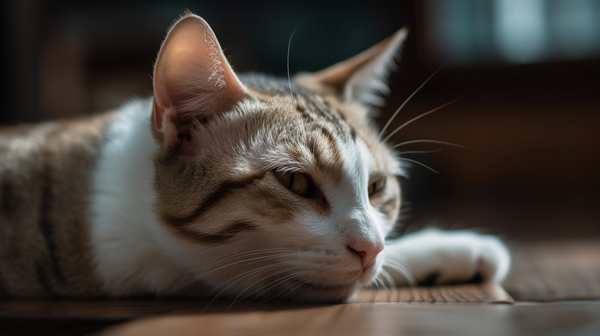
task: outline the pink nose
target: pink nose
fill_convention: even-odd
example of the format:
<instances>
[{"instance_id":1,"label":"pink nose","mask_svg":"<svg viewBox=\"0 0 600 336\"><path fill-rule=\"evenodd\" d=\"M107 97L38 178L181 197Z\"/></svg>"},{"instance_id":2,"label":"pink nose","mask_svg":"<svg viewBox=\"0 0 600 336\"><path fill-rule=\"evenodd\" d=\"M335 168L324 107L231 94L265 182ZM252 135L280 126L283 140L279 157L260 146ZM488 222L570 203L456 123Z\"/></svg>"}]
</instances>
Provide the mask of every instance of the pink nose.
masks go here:
<instances>
[{"instance_id":1,"label":"pink nose","mask_svg":"<svg viewBox=\"0 0 600 336\"><path fill-rule=\"evenodd\" d=\"M363 268L366 268L372 264L375 260L377 256L384 248L384 243L381 241L374 241L363 239L348 245L348 248L359 256L361 260L361 264Z\"/></svg>"}]
</instances>

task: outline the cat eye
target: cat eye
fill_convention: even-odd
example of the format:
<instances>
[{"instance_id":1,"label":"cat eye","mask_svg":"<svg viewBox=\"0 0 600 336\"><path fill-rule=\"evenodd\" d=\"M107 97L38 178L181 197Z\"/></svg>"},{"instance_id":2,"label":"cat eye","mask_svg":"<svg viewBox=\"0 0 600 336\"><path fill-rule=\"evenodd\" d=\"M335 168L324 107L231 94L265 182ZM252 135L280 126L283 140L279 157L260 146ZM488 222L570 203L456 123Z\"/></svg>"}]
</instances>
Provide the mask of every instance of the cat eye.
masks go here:
<instances>
[{"instance_id":1,"label":"cat eye","mask_svg":"<svg viewBox=\"0 0 600 336\"><path fill-rule=\"evenodd\" d=\"M386 184L387 180L388 179L384 176L377 179L370 184L368 189L369 197L371 197L377 194L382 191Z\"/></svg>"},{"instance_id":2,"label":"cat eye","mask_svg":"<svg viewBox=\"0 0 600 336\"><path fill-rule=\"evenodd\" d=\"M297 172L274 172L277 179L287 188L291 191L303 197L310 197L312 194L312 185L310 179L305 174Z\"/></svg>"}]
</instances>

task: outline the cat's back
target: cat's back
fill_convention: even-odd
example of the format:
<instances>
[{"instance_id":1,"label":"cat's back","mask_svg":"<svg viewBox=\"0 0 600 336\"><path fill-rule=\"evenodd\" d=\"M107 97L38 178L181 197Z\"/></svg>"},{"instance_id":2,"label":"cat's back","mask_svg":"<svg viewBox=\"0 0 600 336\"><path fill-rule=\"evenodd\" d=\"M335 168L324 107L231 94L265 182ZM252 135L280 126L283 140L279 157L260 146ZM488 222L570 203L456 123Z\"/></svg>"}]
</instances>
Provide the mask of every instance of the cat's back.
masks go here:
<instances>
[{"instance_id":1,"label":"cat's back","mask_svg":"<svg viewBox=\"0 0 600 336\"><path fill-rule=\"evenodd\" d=\"M96 296L99 292L99 286L95 283L88 236L88 204L91 190L92 174L100 153L107 129L114 114L107 113L70 120L31 125L0 128L0 297Z\"/></svg>"}]
</instances>

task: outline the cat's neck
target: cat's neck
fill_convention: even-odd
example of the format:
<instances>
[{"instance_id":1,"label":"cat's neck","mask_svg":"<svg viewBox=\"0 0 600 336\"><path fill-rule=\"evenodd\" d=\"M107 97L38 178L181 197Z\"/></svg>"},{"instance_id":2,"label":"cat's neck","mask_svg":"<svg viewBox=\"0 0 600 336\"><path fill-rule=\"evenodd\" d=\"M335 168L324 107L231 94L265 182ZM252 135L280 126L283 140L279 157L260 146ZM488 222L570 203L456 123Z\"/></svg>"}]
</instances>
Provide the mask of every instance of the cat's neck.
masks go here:
<instances>
[{"instance_id":1,"label":"cat's neck","mask_svg":"<svg viewBox=\"0 0 600 336\"><path fill-rule=\"evenodd\" d=\"M165 254L161 246L168 243L168 235L158 223L153 210L155 195L153 187L154 179L153 157L158 149L158 145L151 132L151 99L133 101L123 107L112 122L93 177L93 189L91 203L91 215L92 219L91 240L96 260L97 270L105 285L107 291L112 295L141 295L148 291L157 292L182 286L189 281L190 275L171 258Z\"/></svg>"}]
</instances>

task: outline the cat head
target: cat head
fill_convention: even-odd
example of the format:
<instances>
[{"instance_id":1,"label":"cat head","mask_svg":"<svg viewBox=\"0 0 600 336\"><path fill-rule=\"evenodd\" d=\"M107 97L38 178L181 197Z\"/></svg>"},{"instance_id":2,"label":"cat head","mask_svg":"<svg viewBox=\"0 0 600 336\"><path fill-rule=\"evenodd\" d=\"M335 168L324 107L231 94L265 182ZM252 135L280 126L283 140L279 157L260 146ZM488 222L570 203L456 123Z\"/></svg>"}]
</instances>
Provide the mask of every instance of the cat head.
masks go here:
<instances>
[{"instance_id":1,"label":"cat head","mask_svg":"<svg viewBox=\"0 0 600 336\"><path fill-rule=\"evenodd\" d=\"M229 65L212 30L202 18L187 12L170 30L161 48L155 67L152 130L160 149L154 158L156 200L155 211L165 232L160 239L164 249L202 283L225 295L236 296L290 297L297 300L326 301L346 299L359 286L369 284L381 269L385 238L395 224L400 208L400 187L396 176L402 173L396 158L386 144L381 142L368 114L371 106L380 102L377 92L386 92L384 80L406 34L404 30L357 56L316 73L298 75L291 81L256 75L238 76Z\"/></svg>"}]
</instances>

